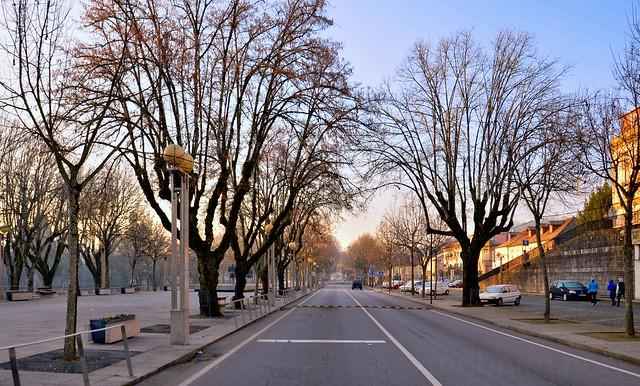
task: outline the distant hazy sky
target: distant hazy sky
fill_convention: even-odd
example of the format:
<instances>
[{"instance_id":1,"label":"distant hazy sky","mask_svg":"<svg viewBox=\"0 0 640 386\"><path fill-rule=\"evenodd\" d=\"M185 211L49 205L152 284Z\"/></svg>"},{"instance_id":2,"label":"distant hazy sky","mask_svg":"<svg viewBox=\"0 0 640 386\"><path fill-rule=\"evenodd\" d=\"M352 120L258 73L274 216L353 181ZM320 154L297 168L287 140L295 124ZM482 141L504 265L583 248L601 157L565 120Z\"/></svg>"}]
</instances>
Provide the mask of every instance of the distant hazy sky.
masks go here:
<instances>
[{"instance_id":1,"label":"distant hazy sky","mask_svg":"<svg viewBox=\"0 0 640 386\"><path fill-rule=\"evenodd\" d=\"M608 88L613 86L612 67L614 54L619 54L623 49L633 6L640 8L637 2L626 0L597 1L593 0L568 1L556 0L502 1L474 0L332 0L329 5L329 15L334 21L334 26L327 32L331 37L343 44L343 57L352 64L354 73L353 79L364 86L376 86L385 78L390 77L417 40L435 41L461 30L472 29L476 39L483 44L491 42L499 30L506 28L529 32L535 36L538 50L542 54L557 58L561 63L574 65L563 86L567 90ZM361 233L374 231L386 208L390 207L395 199L390 192L379 194L372 202L368 211L357 216L347 215L344 222L336 226L335 233L344 248ZM557 207L557 211L562 212L568 209ZM522 218L522 223L529 218Z\"/></svg>"}]
</instances>

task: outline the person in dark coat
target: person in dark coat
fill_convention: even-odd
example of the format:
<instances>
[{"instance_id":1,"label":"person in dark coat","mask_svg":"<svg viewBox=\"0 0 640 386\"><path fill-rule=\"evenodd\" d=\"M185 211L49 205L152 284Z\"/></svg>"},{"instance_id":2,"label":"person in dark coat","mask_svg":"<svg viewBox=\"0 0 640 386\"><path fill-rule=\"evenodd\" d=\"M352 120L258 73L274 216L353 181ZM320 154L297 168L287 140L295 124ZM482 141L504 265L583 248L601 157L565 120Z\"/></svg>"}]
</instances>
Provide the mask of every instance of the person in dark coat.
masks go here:
<instances>
[{"instance_id":1,"label":"person in dark coat","mask_svg":"<svg viewBox=\"0 0 640 386\"><path fill-rule=\"evenodd\" d=\"M622 278L620 278L619 277L616 291L617 297L617 306L620 306L620 301L621 297L625 297L625 285Z\"/></svg>"},{"instance_id":2,"label":"person in dark coat","mask_svg":"<svg viewBox=\"0 0 640 386\"><path fill-rule=\"evenodd\" d=\"M613 306L615 306L616 302L616 291L617 287L613 280L610 280L608 284L607 291L608 289L609 293L612 307Z\"/></svg>"}]
</instances>

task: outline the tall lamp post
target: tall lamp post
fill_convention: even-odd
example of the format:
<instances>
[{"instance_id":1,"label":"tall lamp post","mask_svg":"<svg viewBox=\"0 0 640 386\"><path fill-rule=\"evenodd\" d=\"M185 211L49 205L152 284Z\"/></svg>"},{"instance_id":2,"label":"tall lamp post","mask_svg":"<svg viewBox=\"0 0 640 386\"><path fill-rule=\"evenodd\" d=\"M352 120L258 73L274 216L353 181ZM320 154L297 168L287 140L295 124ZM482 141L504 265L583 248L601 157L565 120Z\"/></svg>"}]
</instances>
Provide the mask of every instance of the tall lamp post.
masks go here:
<instances>
[{"instance_id":1,"label":"tall lamp post","mask_svg":"<svg viewBox=\"0 0 640 386\"><path fill-rule=\"evenodd\" d=\"M292 241L288 243L288 247L291 253L290 262L295 260L295 250L297 247L297 243L294 241Z\"/></svg>"},{"instance_id":2,"label":"tall lamp post","mask_svg":"<svg viewBox=\"0 0 640 386\"><path fill-rule=\"evenodd\" d=\"M184 345L189 344L189 257L189 175L193 170L193 159L180 145L170 144L164 150L163 158L169 165L172 223L171 236L172 283L171 290L170 333L170 340L172 345ZM178 231L178 209L180 212L180 243L179 250L177 245ZM178 281L180 289L178 297ZM178 199L181 207L178 208ZM209 304L213 300L209 299Z\"/></svg>"},{"instance_id":3,"label":"tall lamp post","mask_svg":"<svg viewBox=\"0 0 640 386\"><path fill-rule=\"evenodd\" d=\"M275 257L273 247L273 243L269 248L267 252L267 256L268 258L267 263L268 287L268 297L269 303L273 306L275 306L275 291L276 283L275 264ZM273 223L269 223L265 225L264 229L267 236L271 233L273 229Z\"/></svg>"},{"instance_id":4,"label":"tall lamp post","mask_svg":"<svg viewBox=\"0 0 640 386\"><path fill-rule=\"evenodd\" d=\"M6 225L0 225L0 300L4 300L5 298L3 283L4 277L4 236L10 231L10 226Z\"/></svg>"}]
</instances>

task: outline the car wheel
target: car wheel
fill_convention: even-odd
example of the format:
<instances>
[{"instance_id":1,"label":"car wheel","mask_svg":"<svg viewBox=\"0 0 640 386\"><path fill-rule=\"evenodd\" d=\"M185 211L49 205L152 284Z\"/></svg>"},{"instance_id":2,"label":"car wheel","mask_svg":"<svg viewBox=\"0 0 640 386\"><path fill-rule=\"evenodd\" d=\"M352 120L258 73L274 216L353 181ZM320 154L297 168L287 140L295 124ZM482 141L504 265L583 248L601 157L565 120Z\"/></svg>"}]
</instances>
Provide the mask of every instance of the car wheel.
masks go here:
<instances>
[{"instance_id":1,"label":"car wheel","mask_svg":"<svg viewBox=\"0 0 640 386\"><path fill-rule=\"evenodd\" d=\"M564 293L562 297L563 301L567 301L568 299L568 297L566 293Z\"/></svg>"},{"instance_id":2,"label":"car wheel","mask_svg":"<svg viewBox=\"0 0 640 386\"><path fill-rule=\"evenodd\" d=\"M554 297L552 292L549 292L549 298L550 300L554 300Z\"/></svg>"},{"instance_id":3,"label":"car wheel","mask_svg":"<svg viewBox=\"0 0 640 386\"><path fill-rule=\"evenodd\" d=\"M516 306L519 306L520 304L520 302L521 298L519 297L517 297L514 302L515 307Z\"/></svg>"},{"instance_id":4,"label":"car wheel","mask_svg":"<svg viewBox=\"0 0 640 386\"><path fill-rule=\"evenodd\" d=\"M501 298L499 298L497 302L497 306L499 307L503 305L503 299Z\"/></svg>"},{"instance_id":5,"label":"car wheel","mask_svg":"<svg viewBox=\"0 0 640 386\"><path fill-rule=\"evenodd\" d=\"M449 290L446 290L444 294L447 295L449 295Z\"/></svg>"}]
</instances>

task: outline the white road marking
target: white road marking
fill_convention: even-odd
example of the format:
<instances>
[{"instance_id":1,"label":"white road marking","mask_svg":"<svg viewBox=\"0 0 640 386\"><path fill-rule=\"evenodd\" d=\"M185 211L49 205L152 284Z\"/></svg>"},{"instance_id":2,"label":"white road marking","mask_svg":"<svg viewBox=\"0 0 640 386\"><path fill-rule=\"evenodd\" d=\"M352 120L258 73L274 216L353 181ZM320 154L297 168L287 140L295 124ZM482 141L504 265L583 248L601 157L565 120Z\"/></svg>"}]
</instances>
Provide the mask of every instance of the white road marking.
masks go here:
<instances>
[{"instance_id":1,"label":"white road marking","mask_svg":"<svg viewBox=\"0 0 640 386\"><path fill-rule=\"evenodd\" d=\"M356 303L362 311L366 313L369 317L377 326L389 339L409 360L424 376L433 386L442 386L442 384L420 363L405 347L401 345L399 341L394 337L361 305L348 291L344 290Z\"/></svg>"},{"instance_id":2,"label":"white road marking","mask_svg":"<svg viewBox=\"0 0 640 386\"><path fill-rule=\"evenodd\" d=\"M577 359L582 360L586 362L630 375L634 377L640 378L640 374L616 367L583 357L548 346L535 342L510 334L472 322L444 313L438 311L432 310L432 312L446 317L496 333L505 336L537 346L555 352Z\"/></svg>"},{"instance_id":3,"label":"white road marking","mask_svg":"<svg viewBox=\"0 0 640 386\"><path fill-rule=\"evenodd\" d=\"M294 307L283 315L235 347L231 350L220 357L178 385L181 386L187 386L189 385L201 377L213 368L217 366L247 344L254 341L256 338L274 325L297 309ZM302 304L306 302L316 295L319 291L313 294L299 304Z\"/></svg>"},{"instance_id":4,"label":"white road marking","mask_svg":"<svg viewBox=\"0 0 640 386\"><path fill-rule=\"evenodd\" d=\"M384 340L322 340L300 339L260 339L256 342L265 343L322 343L355 344L383 344L387 342Z\"/></svg>"}]
</instances>

